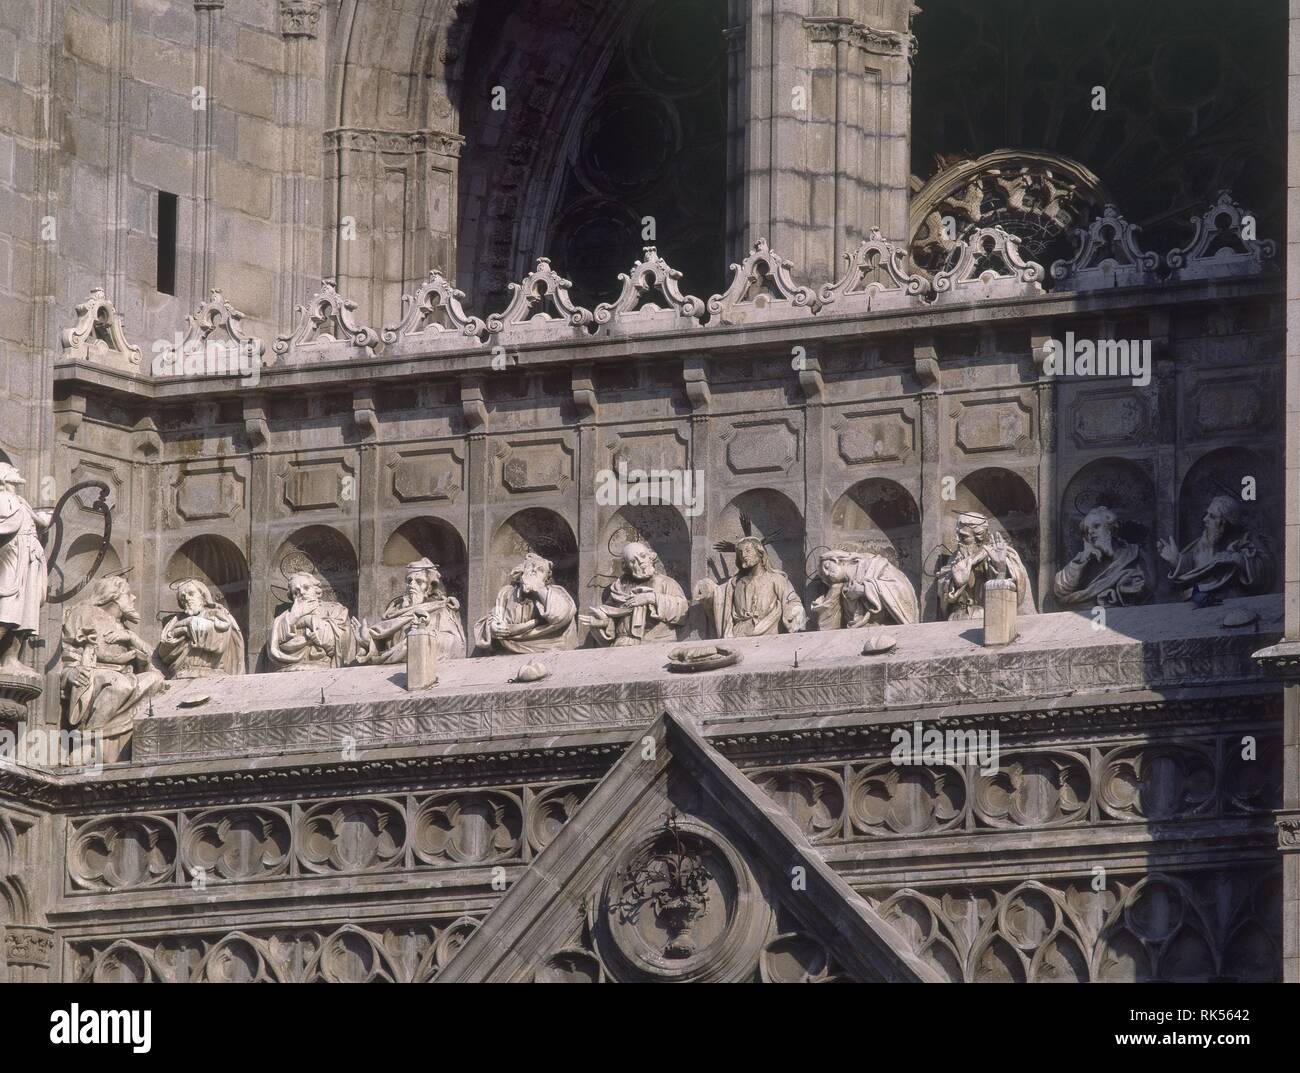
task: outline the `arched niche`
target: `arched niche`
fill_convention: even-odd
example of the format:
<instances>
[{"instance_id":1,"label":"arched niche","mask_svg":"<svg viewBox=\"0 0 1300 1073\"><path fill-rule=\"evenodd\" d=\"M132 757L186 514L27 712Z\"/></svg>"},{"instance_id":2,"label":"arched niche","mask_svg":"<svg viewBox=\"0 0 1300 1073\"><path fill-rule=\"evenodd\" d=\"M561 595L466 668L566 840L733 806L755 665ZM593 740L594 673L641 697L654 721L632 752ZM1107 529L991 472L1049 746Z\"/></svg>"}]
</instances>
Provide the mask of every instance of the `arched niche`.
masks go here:
<instances>
[{"instance_id":1,"label":"arched niche","mask_svg":"<svg viewBox=\"0 0 1300 1073\"><path fill-rule=\"evenodd\" d=\"M248 618L249 571L245 557L239 547L227 538L216 535L206 535L191 539L173 554L166 569L166 581L173 591L179 582L192 578L202 582L228 607L247 639L249 626ZM175 594L163 597L162 611L176 610Z\"/></svg>"},{"instance_id":2,"label":"arched niche","mask_svg":"<svg viewBox=\"0 0 1300 1073\"><path fill-rule=\"evenodd\" d=\"M1086 513L1097 507L1108 507L1116 513L1120 522L1119 536L1153 554L1155 550L1155 493L1153 480L1146 468L1133 460L1106 458L1087 463L1069 480L1061 500L1059 540L1057 565L1064 564L1082 548L1080 524Z\"/></svg>"},{"instance_id":3,"label":"arched niche","mask_svg":"<svg viewBox=\"0 0 1300 1073\"><path fill-rule=\"evenodd\" d=\"M770 565L786 573L802 599L807 579L804 543L804 523L800 511L786 495L773 489L759 488L743 492L726 505L711 532L711 540L736 542L747 534L764 539ZM735 572L733 555L715 552L715 561L720 561L723 578Z\"/></svg>"},{"instance_id":4,"label":"arched niche","mask_svg":"<svg viewBox=\"0 0 1300 1073\"><path fill-rule=\"evenodd\" d=\"M55 595L69 587L77 585L86 575L94 563L100 549L101 537L98 533L83 533L73 538L59 554L58 560L49 566L49 591ZM123 573L124 569L120 555L111 543L95 576L100 578Z\"/></svg>"},{"instance_id":5,"label":"arched niche","mask_svg":"<svg viewBox=\"0 0 1300 1073\"><path fill-rule=\"evenodd\" d=\"M896 482L881 478L869 478L853 485L837 499L831 511L826 537L828 544L854 544L862 549L883 556L897 566L916 584L920 582L922 557L919 508L908 490Z\"/></svg>"},{"instance_id":6,"label":"arched niche","mask_svg":"<svg viewBox=\"0 0 1300 1073\"><path fill-rule=\"evenodd\" d=\"M353 545L343 534L329 526L313 525L297 530L281 544L273 559L271 585L281 605L287 602L288 579L296 572L310 573L323 580L326 597L345 605L351 612L356 613L358 562Z\"/></svg>"},{"instance_id":7,"label":"arched niche","mask_svg":"<svg viewBox=\"0 0 1300 1073\"><path fill-rule=\"evenodd\" d=\"M568 522L556 512L543 508L528 508L512 515L498 528L492 540L489 585L489 593L494 599L497 590L509 581L510 570L531 551L553 562L553 581L578 598L577 545L573 531Z\"/></svg>"},{"instance_id":8,"label":"arched niche","mask_svg":"<svg viewBox=\"0 0 1300 1073\"><path fill-rule=\"evenodd\" d=\"M1210 451L1198 459L1187 469L1179 488L1177 544L1181 547L1201 534L1203 517L1210 501L1221 494L1241 503L1243 524L1268 539L1280 531L1280 501L1277 463L1264 459L1259 453L1243 447L1225 447ZM1242 499L1245 478L1253 478L1255 500Z\"/></svg>"},{"instance_id":9,"label":"arched niche","mask_svg":"<svg viewBox=\"0 0 1300 1073\"><path fill-rule=\"evenodd\" d=\"M667 505L632 505L623 507L614 513L605 527L598 549L598 576L590 581L591 596L621 573L622 565L621 555L625 545L636 540L650 545L657 555L664 573L673 578L689 595L691 587L691 545L689 527L680 512L674 507Z\"/></svg>"},{"instance_id":10,"label":"arched niche","mask_svg":"<svg viewBox=\"0 0 1300 1073\"><path fill-rule=\"evenodd\" d=\"M1031 581L1036 581L1036 571L1039 559L1039 523L1037 503L1033 490L1023 478L1011 471L1000 467L989 467L969 473L957 486L955 500L948 504L950 511L942 527L945 543L950 549L956 546L956 514L967 511L978 512L988 517L991 531L1000 531L1017 551L1025 565Z\"/></svg>"},{"instance_id":11,"label":"arched niche","mask_svg":"<svg viewBox=\"0 0 1300 1073\"><path fill-rule=\"evenodd\" d=\"M385 542L379 584L382 601L385 605L404 590L406 566L410 563L425 557L437 564L448 594L464 603L466 596L467 567L465 542L455 527L444 519L420 517L407 520L398 526Z\"/></svg>"}]
</instances>

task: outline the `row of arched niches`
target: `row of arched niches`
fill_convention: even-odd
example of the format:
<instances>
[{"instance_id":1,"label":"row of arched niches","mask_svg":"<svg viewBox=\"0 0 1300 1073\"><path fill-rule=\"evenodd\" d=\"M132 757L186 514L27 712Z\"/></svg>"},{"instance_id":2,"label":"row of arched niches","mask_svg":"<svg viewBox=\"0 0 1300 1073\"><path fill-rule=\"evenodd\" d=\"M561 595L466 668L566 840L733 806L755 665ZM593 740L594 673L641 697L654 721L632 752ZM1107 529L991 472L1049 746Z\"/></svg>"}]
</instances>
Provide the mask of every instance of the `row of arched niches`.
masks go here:
<instances>
[{"instance_id":1,"label":"row of arched niches","mask_svg":"<svg viewBox=\"0 0 1300 1073\"><path fill-rule=\"evenodd\" d=\"M1118 512L1124 538L1145 548L1160 580L1153 601L1180 600L1156 554L1156 538L1173 534L1180 545L1200 535L1202 514L1213 496L1240 493L1244 476L1255 478L1260 498L1243 503L1245 524L1268 539L1279 532L1278 497L1268 494L1276 464L1246 447L1220 447L1201 456L1184 472L1176 501L1176 533L1166 533L1151 462L1112 457L1094 460L1079 469L1058 494L1057 548L1043 548L1041 514L1034 489L1018 474L1001 467L980 468L956 483L951 499L943 500L937 546L925 547L920 507L915 493L892 479L872 478L858 482L826 504L822 535L806 538L802 511L788 495L773 488L754 488L735 495L718 515L706 516L709 576L719 581L730 565L711 543L739 537L745 525L768 541L769 556L787 573L805 601L812 600L817 551L822 547L848 543L886 556L903 570L922 596L922 619L937 618L929 591L938 560L953 546L956 512L975 509L1005 533L1025 560L1039 611L1054 611L1050 593L1040 592L1039 565L1046 554L1053 572L1081 548L1078 523L1091 508L1104 505ZM286 603L287 577L302 569L321 577L337 599L359 615L375 617L402 587L405 565L426 556L440 566L448 592L460 600L464 618L469 570L487 569L487 592L493 595L525 553L533 550L554 562L556 580L573 594L581 608L596 602L600 589L615 577L621 548L631 540L649 541L667 572L689 593L701 577L693 576L690 521L678 507L655 505L605 508L591 576L582 576L574 525L558 511L536 506L516 512L495 528L485 555L468 556L464 530L445 518L415 517L391 524L383 534L370 608L358 606L359 561L354 543L340 528L319 523L296 529L278 543L267 573L251 584L269 586L271 599L254 601L274 613ZM210 534L190 538L166 559L164 579L170 585L195 576L219 591L250 638L271 624L269 616L249 633L250 579L246 556L231 538ZM85 535L74 542L66 569L76 574L80 562L93 556L94 538ZM100 573L120 572L118 556L111 550ZM691 618L687 636L705 636L705 621ZM169 592L161 591L162 610L171 609Z\"/></svg>"}]
</instances>

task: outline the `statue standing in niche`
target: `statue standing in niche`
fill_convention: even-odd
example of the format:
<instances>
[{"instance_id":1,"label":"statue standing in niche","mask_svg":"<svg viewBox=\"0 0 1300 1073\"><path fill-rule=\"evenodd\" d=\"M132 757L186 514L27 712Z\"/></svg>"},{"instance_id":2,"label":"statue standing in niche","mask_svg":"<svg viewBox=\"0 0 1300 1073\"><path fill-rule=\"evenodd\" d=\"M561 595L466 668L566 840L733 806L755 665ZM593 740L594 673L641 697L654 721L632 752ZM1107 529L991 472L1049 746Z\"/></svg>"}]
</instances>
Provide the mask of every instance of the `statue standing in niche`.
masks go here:
<instances>
[{"instance_id":1,"label":"statue standing in niche","mask_svg":"<svg viewBox=\"0 0 1300 1073\"><path fill-rule=\"evenodd\" d=\"M916 593L906 575L883 556L867 552L833 548L823 551L819 558L818 575L827 590L810 604L810 609L816 618L819 630L856 628L879 623L906 624L919 621L919 611Z\"/></svg>"},{"instance_id":2,"label":"statue standing in niche","mask_svg":"<svg viewBox=\"0 0 1300 1073\"><path fill-rule=\"evenodd\" d=\"M1153 587L1152 570L1140 547L1119 537L1119 520L1114 511L1103 505L1089 511L1080 522L1083 548L1054 577L1053 593L1062 607L1091 606L1115 607L1141 604L1150 599Z\"/></svg>"},{"instance_id":3,"label":"statue standing in niche","mask_svg":"<svg viewBox=\"0 0 1300 1073\"><path fill-rule=\"evenodd\" d=\"M388 604L379 623L372 625L362 621L362 640L368 647L368 662L384 664L404 663L407 655L407 634L413 626L431 625L436 633L440 660L462 658L465 654L465 635L459 614L460 602L446 593L438 566L426 557L409 564L406 569L406 591Z\"/></svg>"},{"instance_id":4,"label":"statue standing in niche","mask_svg":"<svg viewBox=\"0 0 1300 1073\"><path fill-rule=\"evenodd\" d=\"M53 511L33 508L16 490L16 486L27 483L10 463L0 463L0 671L27 673L22 661L23 649L40 628L40 610L47 591L47 567L41 535L51 524Z\"/></svg>"},{"instance_id":5,"label":"statue standing in niche","mask_svg":"<svg viewBox=\"0 0 1300 1073\"><path fill-rule=\"evenodd\" d=\"M1186 599L1211 601L1266 592L1271 586L1273 570L1272 556L1258 534L1244 526L1240 501L1228 495L1219 495L1212 499L1203 517L1203 532L1198 538L1179 550L1172 539L1158 541L1159 556L1170 566L1169 579L1181 587Z\"/></svg>"},{"instance_id":6,"label":"statue standing in niche","mask_svg":"<svg viewBox=\"0 0 1300 1073\"><path fill-rule=\"evenodd\" d=\"M706 578L696 586L695 597L710 603L716 638L772 635L781 632L800 632L806 627L806 613L798 595L786 574L771 567L763 541L757 537L747 536L734 544L724 542L714 545L719 550L734 550L737 573L720 585Z\"/></svg>"},{"instance_id":7,"label":"statue standing in niche","mask_svg":"<svg viewBox=\"0 0 1300 1073\"><path fill-rule=\"evenodd\" d=\"M355 624L344 605L323 598L323 583L311 574L300 572L290 576L288 587L292 605L276 618L268 645L269 661L274 671L295 671L342 667L355 661L357 649Z\"/></svg>"},{"instance_id":8,"label":"statue standing in niche","mask_svg":"<svg viewBox=\"0 0 1300 1073\"><path fill-rule=\"evenodd\" d=\"M172 678L195 678L220 674L236 675L245 673L245 644L242 631L230 611L214 598L207 585L196 579L186 579L177 586L177 598L180 614L171 618L163 628L157 650L158 659Z\"/></svg>"},{"instance_id":9,"label":"statue standing in niche","mask_svg":"<svg viewBox=\"0 0 1300 1073\"><path fill-rule=\"evenodd\" d=\"M124 577L114 576L95 580L88 600L69 611L63 625L61 685L66 727L84 736L103 740L102 762L111 763L124 758L133 727L134 717L148 699L165 686L162 673L149 667L151 649L131 627L140 622L135 598ZM73 756L74 764L85 758Z\"/></svg>"},{"instance_id":10,"label":"statue standing in niche","mask_svg":"<svg viewBox=\"0 0 1300 1073\"><path fill-rule=\"evenodd\" d=\"M591 614L580 616L579 622L591 628L591 635L599 642L616 646L636 645L648 641L675 640L678 628L689 612L689 604L680 585L657 568L658 560L653 550L645 543L634 541L625 546L622 553L623 568L620 577L603 590L601 606L590 607Z\"/></svg>"},{"instance_id":11,"label":"statue standing in niche","mask_svg":"<svg viewBox=\"0 0 1300 1073\"><path fill-rule=\"evenodd\" d=\"M957 519L958 548L938 572L937 577L940 614L947 620L983 619L983 589L986 581L995 578L1010 578L1016 584L1019 614L1035 614L1028 573L1017 551L997 532L990 533L988 518L977 512L959 512Z\"/></svg>"},{"instance_id":12,"label":"statue standing in niche","mask_svg":"<svg viewBox=\"0 0 1300 1073\"><path fill-rule=\"evenodd\" d=\"M574 647L576 643L576 607L572 597L560 586L553 583L553 563L534 553L528 553L520 564L512 569L510 582L499 591L493 611L475 624L475 640L478 648L494 653L530 654Z\"/></svg>"}]
</instances>

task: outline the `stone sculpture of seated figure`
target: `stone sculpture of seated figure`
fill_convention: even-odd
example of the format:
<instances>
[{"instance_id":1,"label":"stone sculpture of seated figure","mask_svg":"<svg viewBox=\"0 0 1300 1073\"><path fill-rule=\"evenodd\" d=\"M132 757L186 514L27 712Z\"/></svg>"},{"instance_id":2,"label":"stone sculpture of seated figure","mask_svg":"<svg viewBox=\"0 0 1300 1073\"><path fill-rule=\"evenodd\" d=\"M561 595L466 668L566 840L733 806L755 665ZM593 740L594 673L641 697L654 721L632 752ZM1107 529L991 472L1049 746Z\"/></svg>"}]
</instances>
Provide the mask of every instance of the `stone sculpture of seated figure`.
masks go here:
<instances>
[{"instance_id":1,"label":"stone sculpture of seated figure","mask_svg":"<svg viewBox=\"0 0 1300 1073\"><path fill-rule=\"evenodd\" d=\"M438 566L428 559L424 558L409 564L406 570L406 591L388 604L379 623L373 625L363 622L361 633L366 647L366 662L389 664L405 662L407 652L407 636L411 628L418 625L429 625L437 635L438 653L441 659L463 658L465 654L465 636L459 613L460 603L446 593Z\"/></svg>"},{"instance_id":2,"label":"stone sculpture of seated figure","mask_svg":"<svg viewBox=\"0 0 1300 1073\"><path fill-rule=\"evenodd\" d=\"M826 591L811 603L810 609L816 618L819 630L861 627L877 623L904 624L920 621L916 593L906 575L883 556L868 552L833 548L823 551L819 559L818 575Z\"/></svg>"},{"instance_id":3,"label":"stone sculpture of seated figure","mask_svg":"<svg viewBox=\"0 0 1300 1073\"><path fill-rule=\"evenodd\" d=\"M140 622L134 595L123 576L98 579L91 588L89 599L69 612L63 624L61 685L66 729L102 743L101 761L109 764L125 758L135 718L149 698L165 687L164 678L160 671L149 668L150 648L132 627ZM74 765L89 762L95 745L87 744L69 759Z\"/></svg>"},{"instance_id":4,"label":"stone sculpture of seated figure","mask_svg":"<svg viewBox=\"0 0 1300 1073\"><path fill-rule=\"evenodd\" d=\"M591 635L597 642L617 646L637 645L646 641L674 640L679 626L689 613L689 603L678 583L658 569L655 552L645 543L633 541L622 550L622 575L603 590L601 605L590 608L591 614L578 617L581 624L591 627Z\"/></svg>"},{"instance_id":5,"label":"stone sculpture of seated figure","mask_svg":"<svg viewBox=\"0 0 1300 1073\"><path fill-rule=\"evenodd\" d=\"M274 671L295 671L342 667L355 661L357 650L357 625L343 605L323 598L323 583L311 574L299 572L289 578L289 595L293 604L276 618L267 647L269 663Z\"/></svg>"},{"instance_id":6,"label":"stone sculpture of seated figure","mask_svg":"<svg viewBox=\"0 0 1300 1073\"><path fill-rule=\"evenodd\" d=\"M696 586L694 596L709 607L716 638L772 635L781 632L800 632L806 627L806 612L795 589L786 574L770 566L765 546L758 537L746 536L734 544L736 573L720 585L706 578ZM732 546L721 542L717 547L723 550Z\"/></svg>"},{"instance_id":7,"label":"stone sculpture of seated figure","mask_svg":"<svg viewBox=\"0 0 1300 1073\"><path fill-rule=\"evenodd\" d=\"M513 653L528 654L575 647L576 641L576 607L572 598L560 585L553 583L553 563L534 553L528 553L520 564L512 569L510 582L500 589L493 610L475 624L475 640L478 648L493 654Z\"/></svg>"},{"instance_id":8,"label":"stone sculpture of seated figure","mask_svg":"<svg viewBox=\"0 0 1300 1073\"><path fill-rule=\"evenodd\" d=\"M1055 574L1053 589L1057 602L1064 607L1093 606L1129 606L1146 602L1151 596L1153 584L1152 572L1140 547L1124 540L1118 534L1119 522L1115 512L1100 505L1089 511L1080 522L1083 548Z\"/></svg>"},{"instance_id":9,"label":"stone sculpture of seated figure","mask_svg":"<svg viewBox=\"0 0 1300 1073\"><path fill-rule=\"evenodd\" d=\"M245 673L245 644L242 632L230 611L215 599L207 585L195 579L187 579L177 586L177 600L181 613L171 618L163 628L156 653L158 660L172 678L204 677L217 674L236 675Z\"/></svg>"},{"instance_id":10,"label":"stone sculpture of seated figure","mask_svg":"<svg viewBox=\"0 0 1300 1073\"><path fill-rule=\"evenodd\" d=\"M1035 610L1027 571L1018 553L999 533L991 532L988 519L978 512L967 511L957 514L957 548L936 574L940 611L945 619L954 620L982 619L984 611L984 584L994 578L1010 578L1016 585L1019 615L1033 614Z\"/></svg>"},{"instance_id":11,"label":"stone sculpture of seated figure","mask_svg":"<svg viewBox=\"0 0 1300 1073\"><path fill-rule=\"evenodd\" d=\"M1181 588L1186 599L1209 597L1214 600L1267 592L1271 586L1273 571L1272 556L1259 534L1244 526L1240 501L1226 494L1212 498L1203 518L1203 530L1200 536L1179 551L1172 539L1158 541L1158 552L1170 568L1169 579Z\"/></svg>"}]
</instances>

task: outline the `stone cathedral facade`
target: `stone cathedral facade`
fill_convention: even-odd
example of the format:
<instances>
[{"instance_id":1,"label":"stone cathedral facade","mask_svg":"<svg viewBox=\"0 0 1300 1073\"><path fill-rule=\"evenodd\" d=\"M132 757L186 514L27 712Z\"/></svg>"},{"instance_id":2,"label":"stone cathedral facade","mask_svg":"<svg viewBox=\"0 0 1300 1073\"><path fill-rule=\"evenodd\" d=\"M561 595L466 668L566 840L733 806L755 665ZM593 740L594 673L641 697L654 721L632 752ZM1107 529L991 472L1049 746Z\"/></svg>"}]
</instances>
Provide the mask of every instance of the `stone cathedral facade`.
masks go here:
<instances>
[{"instance_id":1,"label":"stone cathedral facade","mask_svg":"<svg viewBox=\"0 0 1300 1073\"><path fill-rule=\"evenodd\" d=\"M1015 0L226 0L9 0L0 7L0 616L0 755L0 981L1262 981L1300 978L1300 699L1294 680L1300 634L1300 384L1286 192L1300 40L1282 0L1261 0L1229 21L1203 3L1045 5Z\"/></svg>"}]
</instances>

